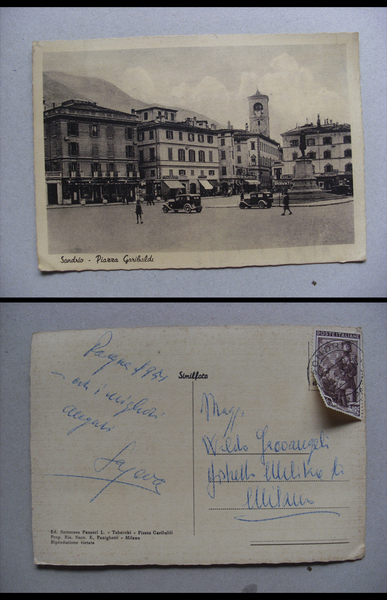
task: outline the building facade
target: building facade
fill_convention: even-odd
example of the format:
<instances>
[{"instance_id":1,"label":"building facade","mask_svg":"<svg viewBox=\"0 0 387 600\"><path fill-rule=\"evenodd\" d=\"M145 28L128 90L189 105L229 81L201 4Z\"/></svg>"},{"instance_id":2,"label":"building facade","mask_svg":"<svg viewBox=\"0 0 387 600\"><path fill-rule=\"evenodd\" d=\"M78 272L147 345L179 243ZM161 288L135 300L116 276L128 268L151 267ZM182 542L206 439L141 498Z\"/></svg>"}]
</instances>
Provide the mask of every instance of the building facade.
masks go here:
<instances>
[{"instance_id":1,"label":"building facade","mask_svg":"<svg viewBox=\"0 0 387 600\"><path fill-rule=\"evenodd\" d=\"M45 164L47 188L47 205L112 202L126 202L134 200L139 183L139 173L137 143L137 132L138 118L134 112L126 113L102 107L93 102L78 100L70 100L44 111Z\"/></svg>"},{"instance_id":2,"label":"building facade","mask_svg":"<svg viewBox=\"0 0 387 600\"><path fill-rule=\"evenodd\" d=\"M274 163L280 161L282 157L280 144L270 137L269 97L257 91L253 96L248 97L249 107L249 123L246 123L245 130L234 130L229 123L227 129L220 130L218 134L219 148L220 187L223 194L246 192L267 188L272 189L273 169Z\"/></svg>"},{"instance_id":3,"label":"building facade","mask_svg":"<svg viewBox=\"0 0 387 600\"><path fill-rule=\"evenodd\" d=\"M318 185L323 189L330 190L336 186L346 184L352 191L352 159L351 136L351 125L335 123L326 119L322 125L318 115L317 124L310 123L290 130L282 134L283 146L282 180L290 183L294 174L295 160L301 156L300 141L302 133L306 143L305 156L311 159Z\"/></svg>"},{"instance_id":4,"label":"building facade","mask_svg":"<svg viewBox=\"0 0 387 600\"><path fill-rule=\"evenodd\" d=\"M194 117L179 121L177 109L156 105L135 111L128 108L128 113L102 107L93 102L78 100L69 100L44 111L45 143L45 158L48 205L120 202L126 203L145 196L169 198L183 192L202 195L237 194L272 187L273 164L282 158L280 145L270 138L269 98L258 91L249 98L249 121L244 130L234 130L229 122L227 129L217 129L215 125Z\"/></svg>"},{"instance_id":5,"label":"building facade","mask_svg":"<svg viewBox=\"0 0 387 600\"><path fill-rule=\"evenodd\" d=\"M213 126L209 127L207 121L199 121L195 118L187 119L183 122L177 122L177 110L161 107L153 107L137 111L141 122L138 128L137 136L139 155L140 174L146 185L146 194L158 197L174 197L178 192L198 193L205 195L215 194L219 184L219 165L217 132Z\"/></svg>"}]
</instances>

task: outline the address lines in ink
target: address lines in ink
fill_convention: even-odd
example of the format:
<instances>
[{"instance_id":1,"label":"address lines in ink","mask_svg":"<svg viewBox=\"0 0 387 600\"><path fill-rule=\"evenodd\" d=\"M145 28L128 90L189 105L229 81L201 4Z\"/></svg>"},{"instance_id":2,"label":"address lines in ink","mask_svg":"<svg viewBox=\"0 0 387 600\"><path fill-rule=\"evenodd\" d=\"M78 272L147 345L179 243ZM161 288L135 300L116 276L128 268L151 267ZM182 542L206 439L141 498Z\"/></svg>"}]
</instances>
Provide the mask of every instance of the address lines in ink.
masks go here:
<instances>
[{"instance_id":1,"label":"address lines in ink","mask_svg":"<svg viewBox=\"0 0 387 600\"><path fill-rule=\"evenodd\" d=\"M266 468L264 472L264 479L259 479L255 468L253 473L247 458L241 465L230 467L228 461L221 468L215 467L213 458L208 473L207 493L213 501L216 495L216 487L226 483L241 483L248 484L247 491L245 487L245 502L237 507L209 507L209 510L228 511L237 511L241 514L236 515L233 519L244 522L259 522L270 521L295 517L305 517L311 514L328 514L339 518L342 510L347 510L348 506L319 506L308 492L291 492L283 488L283 484L300 483L330 483L347 481L339 478L344 474L343 466L338 463L337 456L333 461L333 466L330 470L331 479L323 478L323 469L313 467L300 457L303 466L294 467L293 460L291 470L281 467L280 460L276 459L275 468L273 461L271 469ZM259 517L254 511L276 511L276 516L267 516L267 513ZM278 511L291 511L290 514L278 515ZM257 452L257 456L262 454ZM247 509L247 513L242 512Z\"/></svg>"},{"instance_id":2,"label":"address lines in ink","mask_svg":"<svg viewBox=\"0 0 387 600\"><path fill-rule=\"evenodd\" d=\"M302 482L311 483L344 482L344 467L339 462L338 457L333 457L327 472L327 466L315 465L315 461L319 462L320 453L330 452L329 437L322 430L317 438L284 440L272 440L269 431L269 425L256 430L254 448L245 442L237 432L238 427L237 414L242 418L245 414L241 407L222 408L212 393L203 393L201 411L205 416L207 422L219 423L225 419L227 426L220 436L216 434L204 435L202 439L207 456L211 457L207 480L207 492L211 500L215 499L217 486L226 483L244 483L245 502L238 507L224 508L209 507L209 510L238 511L234 519L246 522L261 522L320 514L329 514L335 518L340 516L340 511L349 508L342 506L319 506L309 492L289 492L283 485ZM298 456L289 464L283 465L280 459L284 456ZM259 464L254 464L252 470L249 456L259 457ZM265 512L258 517L256 511L276 511L274 517ZM220 466L215 466L221 456L228 459ZM244 456L245 460L235 465L234 458ZM263 478L260 479L256 468L263 469ZM286 514L278 514L278 511L286 511Z\"/></svg>"}]
</instances>

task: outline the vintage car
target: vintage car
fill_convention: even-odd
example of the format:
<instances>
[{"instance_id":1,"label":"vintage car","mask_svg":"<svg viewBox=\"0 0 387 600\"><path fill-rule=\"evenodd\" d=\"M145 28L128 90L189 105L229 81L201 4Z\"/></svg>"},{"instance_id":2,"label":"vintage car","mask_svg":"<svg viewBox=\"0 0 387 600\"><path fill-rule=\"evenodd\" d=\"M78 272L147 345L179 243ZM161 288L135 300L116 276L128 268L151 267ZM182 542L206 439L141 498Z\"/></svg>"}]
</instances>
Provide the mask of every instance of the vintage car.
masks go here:
<instances>
[{"instance_id":1,"label":"vintage car","mask_svg":"<svg viewBox=\"0 0 387 600\"><path fill-rule=\"evenodd\" d=\"M171 211L177 212L179 211L183 211L187 213L196 212L202 212L201 199L201 195L184 194L180 194L176 198L168 200L162 205L162 209L164 213Z\"/></svg>"},{"instance_id":2,"label":"vintage car","mask_svg":"<svg viewBox=\"0 0 387 600\"><path fill-rule=\"evenodd\" d=\"M263 192L252 192L249 198L246 198L240 201L239 207L242 209L247 208L252 208L252 207L261 209L266 208L271 208L273 200L273 194L270 192L261 191Z\"/></svg>"},{"instance_id":3,"label":"vintage car","mask_svg":"<svg viewBox=\"0 0 387 600\"><path fill-rule=\"evenodd\" d=\"M331 190L328 191L332 193L339 195L353 195L353 193L350 186L346 184L341 184L339 185L333 186Z\"/></svg>"}]
</instances>

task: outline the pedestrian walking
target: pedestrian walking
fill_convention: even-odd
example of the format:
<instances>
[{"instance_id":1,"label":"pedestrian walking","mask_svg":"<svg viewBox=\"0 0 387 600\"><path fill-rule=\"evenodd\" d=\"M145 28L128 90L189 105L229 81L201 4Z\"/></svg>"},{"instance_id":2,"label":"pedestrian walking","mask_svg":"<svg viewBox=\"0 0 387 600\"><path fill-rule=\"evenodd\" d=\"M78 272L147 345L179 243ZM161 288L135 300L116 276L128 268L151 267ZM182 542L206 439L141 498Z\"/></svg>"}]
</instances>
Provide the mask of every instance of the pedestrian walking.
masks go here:
<instances>
[{"instance_id":1,"label":"pedestrian walking","mask_svg":"<svg viewBox=\"0 0 387 600\"><path fill-rule=\"evenodd\" d=\"M136 210L137 224L139 224L139 220L142 225L143 223L142 217L143 211L140 203L140 199L138 199L136 205Z\"/></svg>"},{"instance_id":2,"label":"pedestrian walking","mask_svg":"<svg viewBox=\"0 0 387 600\"><path fill-rule=\"evenodd\" d=\"M288 193L286 193L283 200L283 204L284 210L281 216L284 216L286 212L287 209L290 215L291 214L292 214L289 207L289 197Z\"/></svg>"}]
</instances>

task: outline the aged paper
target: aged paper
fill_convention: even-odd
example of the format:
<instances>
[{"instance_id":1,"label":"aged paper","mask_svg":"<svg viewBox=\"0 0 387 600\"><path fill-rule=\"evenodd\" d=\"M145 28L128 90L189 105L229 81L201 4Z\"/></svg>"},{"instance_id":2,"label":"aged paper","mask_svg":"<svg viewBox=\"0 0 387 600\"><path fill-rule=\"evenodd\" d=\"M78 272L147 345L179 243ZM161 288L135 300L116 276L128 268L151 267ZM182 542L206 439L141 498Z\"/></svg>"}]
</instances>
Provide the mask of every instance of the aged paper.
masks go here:
<instances>
[{"instance_id":1,"label":"aged paper","mask_svg":"<svg viewBox=\"0 0 387 600\"><path fill-rule=\"evenodd\" d=\"M33 76L37 239L39 268L43 271L241 267L245 266L360 261L366 260L364 175L358 34L354 33L321 34L177 36L47 42L33 42Z\"/></svg>"},{"instance_id":2,"label":"aged paper","mask_svg":"<svg viewBox=\"0 0 387 600\"><path fill-rule=\"evenodd\" d=\"M228 564L359 560L365 553L366 467L364 384L361 392L362 421L325 405L315 381L309 377L317 328L298 326L236 326L228 327L185 327L67 331L34 334L32 342L31 375L31 441L34 562L59 565ZM346 342L335 350L343 378L348 374L342 350ZM361 330L335 327L328 331L347 336L361 334ZM345 389L351 388L351 373Z\"/></svg>"}]
</instances>

